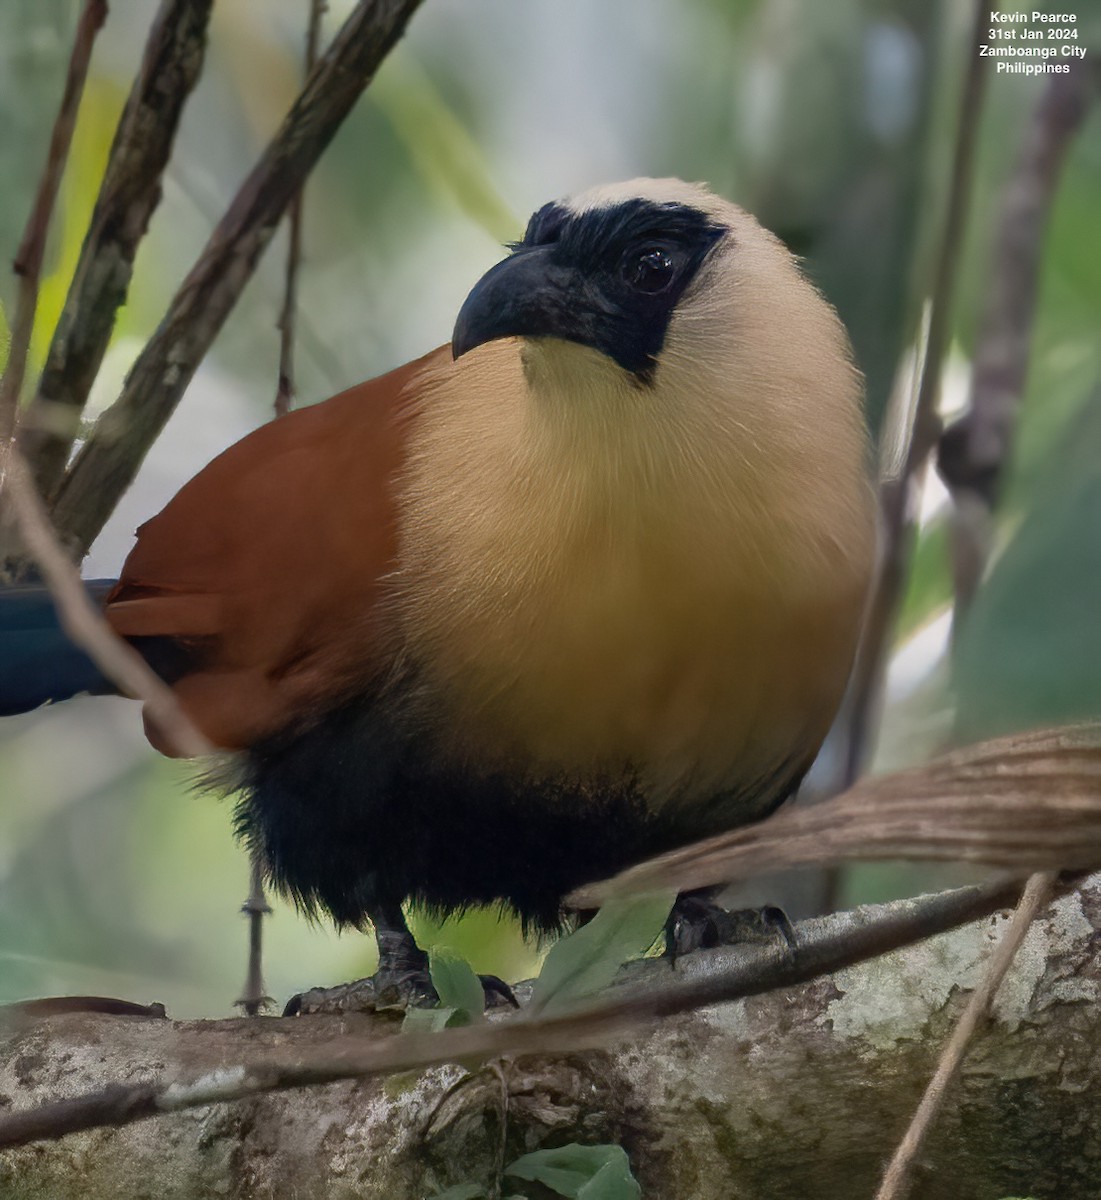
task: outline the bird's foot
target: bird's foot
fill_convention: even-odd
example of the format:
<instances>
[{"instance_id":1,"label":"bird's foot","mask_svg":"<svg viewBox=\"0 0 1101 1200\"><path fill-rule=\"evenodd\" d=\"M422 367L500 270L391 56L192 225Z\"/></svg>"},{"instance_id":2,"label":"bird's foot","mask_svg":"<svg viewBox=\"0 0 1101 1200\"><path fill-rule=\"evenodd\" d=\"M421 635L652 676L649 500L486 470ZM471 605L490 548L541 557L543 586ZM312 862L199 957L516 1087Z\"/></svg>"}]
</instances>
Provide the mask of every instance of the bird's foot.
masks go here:
<instances>
[{"instance_id":1,"label":"bird's foot","mask_svg":"<svg viewBox=\"0 0 1101 1200\"><path fill-rule=\"evenodd\" d=\"M322 1014L344 1014L354 1012L394 1012L399 1014L411 1008L431 1007L437 1003L438 999L426 969L396 970L378 970L375 975L332 987L310 989L291 997L283 1011L283 1016L298 1016Z\"/></svg>"},{"instance_id":2,"label":"bird's foot","mask_svg":"<svg viewBox=\"0 0 1101 1200\"><path fill-rule=\"evenodd\" d=\"M366 1012L402 1014L411 1009L436 1007L440 1001L430 976L428 955L417 945L406 923L399 904L378 905L371 913L379 952L379 966L374 976L329 988L316 988L293 996L284 1008L283 1016ZM507 1004L518 1008L518 1003L510 987L495 975L481 975L486 1008Z\"/></svg>"},{"instance_id":3,"label":"bird's foot","mask_svg":"<svg viewBox=\"0 0 1101 1200\"><path fill-rule=\"evenodd\" d=\"M283 1016L300 1016L320 1014L345 1014L355 1012L387 1012L400 1015L412 1008L432 1008L440 1002L426 967L407 969L381 969L373 976L330 988L314 988L293 996L284 1008ZM495 975L480 975L487 1009L507 1005L518 1008L518 1003L509 985Z\"/></svg>"},{"instance_id":4,"label":"bird's foot","mask_svg":"<svg viewBox=\"0 0 1101 1200\"><path fill-rule=\"evenodd\" d=\"M781 908L770 905L755 909L726 910L707 897L684 893L677 900L666 924L666 955L674 962L679 957L698 949L708 949L725 945L754 944L776 945L779 941L788 953L796 949L796 937L790 921Z\"/></svg>"}]
</instances>

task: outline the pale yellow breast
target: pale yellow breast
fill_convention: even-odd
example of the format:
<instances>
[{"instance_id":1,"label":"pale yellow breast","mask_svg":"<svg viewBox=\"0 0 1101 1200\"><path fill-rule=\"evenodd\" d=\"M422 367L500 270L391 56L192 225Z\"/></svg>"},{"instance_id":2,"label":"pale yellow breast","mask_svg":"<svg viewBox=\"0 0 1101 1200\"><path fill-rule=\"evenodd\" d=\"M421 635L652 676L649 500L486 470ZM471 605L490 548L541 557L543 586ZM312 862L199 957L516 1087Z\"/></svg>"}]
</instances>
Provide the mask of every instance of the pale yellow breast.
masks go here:
<instances>
[{"instance_id":1,"label":"pale yellow breast","mask_svg":"<svg viewBox=\"0 0 1101 1200\"><path fill-rule=\"evenodd\" d=\"M397 612L407 652L425 676L430 705L447 709L452 753L484 763L494 759L530 770L595 774L635 769L654 805L692 800L742 786L814 753L845 685L865 579L829 548L790 544L789 515L776 509L744 473L744 453L706 437L696 449L679 443L676 428L654 429L667 416L640 408L655 400L634 390L611 396L619 376L602 377L599 355L576 347L597 396L569 388L577 418L533 409L515 346L498 343L472 355L459 376L447 375L427 391L403 490Z\"/></svg>"}]
</instances>

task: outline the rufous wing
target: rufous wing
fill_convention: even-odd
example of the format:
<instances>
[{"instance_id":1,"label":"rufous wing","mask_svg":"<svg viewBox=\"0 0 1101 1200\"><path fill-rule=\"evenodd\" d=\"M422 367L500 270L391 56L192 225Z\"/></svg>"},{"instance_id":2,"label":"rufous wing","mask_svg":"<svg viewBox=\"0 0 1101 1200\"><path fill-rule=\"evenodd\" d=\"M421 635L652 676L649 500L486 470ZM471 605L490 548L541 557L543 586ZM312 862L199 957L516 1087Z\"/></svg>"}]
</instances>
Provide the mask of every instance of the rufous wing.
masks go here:
<instances>
[{"instance_id":1,"label":"rufous wing","mask_svg":"<svg viewBox=\"0 0 1101 1200\"><path fill-rule=\"evenodd\" d=\"M366 685L385 668L385 623L380 611L382 579L393 566L396 547L395 480L401 469L410 422L415 418L418 375L450 358L448 346L331 399L268 423L229 448L186 484L161 513L144 524L107 603L106 616L120 636L173 638L187 649L195 665L173 685L187 713L214 744L229 749L248 747L280 731L295 728ZM172 753L148 721L149 739L163 752Z\"/></svg>"}]
</instances>

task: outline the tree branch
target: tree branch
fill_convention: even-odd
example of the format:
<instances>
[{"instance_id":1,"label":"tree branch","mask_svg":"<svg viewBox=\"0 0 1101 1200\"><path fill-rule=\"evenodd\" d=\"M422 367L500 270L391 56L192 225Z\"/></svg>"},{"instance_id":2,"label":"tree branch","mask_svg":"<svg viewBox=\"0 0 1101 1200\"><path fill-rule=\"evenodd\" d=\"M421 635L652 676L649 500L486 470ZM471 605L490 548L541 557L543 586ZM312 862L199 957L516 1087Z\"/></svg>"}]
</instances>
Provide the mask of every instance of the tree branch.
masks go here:
<instances>
[{"instance_id":1,"label":"tree branch","mask_svg":"<svg viewBox=\"0 0 1101 1200\"><path fill-rule=\"evenodd\" d=\"M21 450L30 463L41 495L51 497L63 472L92 385L100 367L112 333L118 308L125 302L137 250L161 197L161 178L169 159L182 110L201 73L212 0L164 0L151 28L141 64L119 121L87 234L36 393L24 416L20 433Z\"/></svg>"},{"instance_id":2,"label":"tree branch","mask_svg":"<svg viewBox=\"0 0 1101 1200\"><path fill-rule=\"evenodd\" d=\"M623 872L609 881L580 888L566 899L578 909L596 907L615 895L671 889L685 891L791 867L894 858L927 861L968 861L1011 870L1021 876L1048 869L1090 869L1101 864L1101 725L1087 724L994 739L947 755L921 767L863 780L843 794L814 805L788 807L768 819L665 854Z\"/></svg>"},{"instance_id":3,"label":"tree branch","mask_svg":"<svg viewBox=\"0 0 1101 1200\"><path fill-rule=\"evenodd\" d=\"M280 352L277 389L274 405L276 417L284 415L290 410L295 393L294 360L297 308L297 284L301 258L302 223L304 183L295 194L290 206L287 255L284 280L284 300L276 326L280 334ZM310 10L306 39L305 66L307 77L315 65L319 46L322 18L328 7L325 0L309 0Z\"/></svg>"},{"instance_id":4,"label":"tree branch","mask_svg":"<svg viewBox=\"0 0 1101 1200\"><path fill-rule=\"evenodd\" d=\"M69 151L95 38L107 18L108 8L106 0L86 0L78 23L62 98L51 136L46 162L28 221L13 264L19 283L7 365L0 386L0 443L9 440L15 432L29 346L36 312L40 277L49 225Z\"/></svg>"},{"instance_id":5,"label":"tree branch","mask_svg":"<svg viewBox=\"0 0 1101 1200\"><path fill-rule=\"evenodd\" d=\"M669 979L668 962L643 961L612 996L567 1015L531 1020L521 1018L444 1031L382 1039L349 1035L304 1060L295 1050L207 1073L189 1082L160 1082L119 1085L0 1117L0 1149L63 1136L78 1130L128 1123L151 1116L276 1091L421 1068L436 1064L523 1054L563 1054L604 1045L642 1023L802 983L966 923L1013 903L1020 894L1020 883L1000 882L808 921L796 927L796 948L739 947L730 949L728 967L675 984L653 981ZM305 1026L315 1018L300 1018Z\"/></svg>"},{"instance_id":6,"label":"tree branch","mask_svg":"<svg viewBox=\"0 0 1101 1200\"><path fill-rule=\"evenodd\" d=\"M282 125L213 232L200 257L174 297L163 320L129 372L118 400L100 417L57 492L52 512L56 527L76 557L83 555L137 472L143 458L178 403L200 361L245 286L287 206L422 0L360 0L314 71Z\"/></svg>"}]
</instances>

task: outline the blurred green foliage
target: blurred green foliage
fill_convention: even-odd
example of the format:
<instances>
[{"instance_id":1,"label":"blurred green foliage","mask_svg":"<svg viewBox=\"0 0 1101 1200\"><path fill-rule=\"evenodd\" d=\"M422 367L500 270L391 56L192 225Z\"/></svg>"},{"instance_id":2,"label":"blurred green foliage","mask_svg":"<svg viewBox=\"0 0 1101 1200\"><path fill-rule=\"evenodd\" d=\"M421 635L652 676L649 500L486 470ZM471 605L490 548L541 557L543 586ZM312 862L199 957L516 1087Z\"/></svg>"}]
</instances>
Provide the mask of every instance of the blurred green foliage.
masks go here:
<instances>
[{"instance_id":1,"label":"blurred green foliage","mask_svg":"<svg viewBox=\"0 0 1101 1200\"><path fill-rule=\"evenodd\" d=\"M845 318L868 385L870 424L880 427L902 355L912 346L944 203L964 43L963 6L912 0L489 0L427 0L403 42L337 137L307 189L298 356L299 403L310 402L443 343L466 290L542 202L611 178L673 173L710 182L780 232ZM95 991L166 1002L173 1016L228 1012L244 974L245 925L233 916L245 893L248 867L231 839L229 806L194 791L187 769L159 760L142 742L137 713L126 702L90 699L0 725L0 1002L34 994ZM1095 112L1070 155L1048 237L1032 364L990 580L969 617L952 671L946 669L943 638L892 692L885 741L917 758L954 722L956 738L1101 711L1101 635L1095 613L1101 588L1101 389L1101 114ZM104 405L292 97L299 75L305 6L297 0L269 0L265 5L217 5L205 73L181 125L178 145L94 401ZM271 414L284 247L274 244L130 496L93 551L91 569L107 575L121 563L133 528L226 443ZM7 185L0 217L0 257L10 258L32 201L61 87L77 7L69 0L10 0L0 7L0 167ZM60 309L117 116L137 63L156 0L115 0L98 44L50 247L31 364L39 364ZM966 362L987 281L993 213L1042 81L992 77L955 316L955 354ZM370 940L308 925L281 903L268 923L267 989L275 996L369 972L375 955ZM512 978L535 973L539 953L491 911L440 925L413 914L421 944L446 943L480 970ZM921 634L950 601L943 514L927 520L918 542L899 637ZM876 867L849 888L855 898L943 877ZM1101 45L1101 14L1081 12L1088 45ZM10 310L15 281L0 274L0 302ZM333 0L328 32L349 6Z\"/></svg>"},{"instance_id":2,"label":"blurred green foliage","mask_svg":"<svg viewBox=\"0 0 1101 1200\"><path fill-rule=\"evenodd\" d=\"M1101 211L1101 111L1097 108L1073 147L1047 236L1040 304L1035 326L1031 366L1002 508L1001 544L988 578L962 628L954 674L958 737L962 741L1033 726L1101 715L1101 623L1097 619L1101 582L1101 247L1096 214Z\"/></svg>"}]
</instances>

